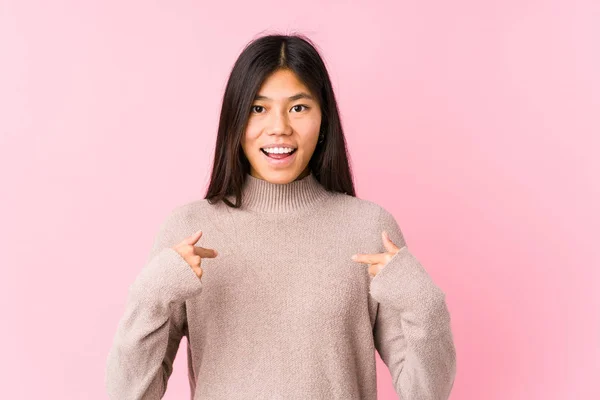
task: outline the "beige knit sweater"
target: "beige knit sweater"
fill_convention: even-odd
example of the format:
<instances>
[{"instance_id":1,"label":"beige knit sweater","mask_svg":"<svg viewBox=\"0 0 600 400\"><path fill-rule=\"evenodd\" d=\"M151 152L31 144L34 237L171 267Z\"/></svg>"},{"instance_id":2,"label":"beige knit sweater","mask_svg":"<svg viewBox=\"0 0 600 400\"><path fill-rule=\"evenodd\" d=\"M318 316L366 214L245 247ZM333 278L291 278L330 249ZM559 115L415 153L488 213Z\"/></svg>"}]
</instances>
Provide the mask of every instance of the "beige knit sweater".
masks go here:
<instances>
[{"instance_id":1,"label":"beige knit sweater","mask_svg":"<svg viewBox=\"0 0 600 400\"><path fill-rule=\"evenodd\" d=\"M126 306L108 355L105 380L110 399L160 399L164 394L180 342L185 335L187 341L188 374L192 400L258 399L376 399L376 349L390 370L395 389L402 400L448 399L456 374L456 355L445 296L407 247L402 233L392 214L373 202L325 190L313 174L287 184L274 184L247 174L243 193L243 209L231 209L222 203L210 205L205 198L174 208L160 227L146 264L129 288ZM199 230L204 233L196 245L218 250L218 257L202 259L203 276L200 280L180 255L170 247ZM374 278L368 274L367 265L352 260L351 255L386 252L380 235L384 229L400 250Z\"/></svg>"}]
</instances>

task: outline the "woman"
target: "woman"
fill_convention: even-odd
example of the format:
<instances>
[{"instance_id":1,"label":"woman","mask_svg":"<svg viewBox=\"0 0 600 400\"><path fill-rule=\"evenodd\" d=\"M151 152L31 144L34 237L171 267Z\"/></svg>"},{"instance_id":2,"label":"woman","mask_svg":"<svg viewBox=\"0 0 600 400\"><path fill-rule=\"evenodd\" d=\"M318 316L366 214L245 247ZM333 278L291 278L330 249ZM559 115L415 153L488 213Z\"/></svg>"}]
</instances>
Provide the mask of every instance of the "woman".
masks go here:
<instances>
[{"instance_id":1,"label":"woman","mask_svg":"<svg viewBox=\"0 0 600 400\"><path fill-rule=\"evenodd\" d=\"M130 287L126 307L107 359L106 386L111 399L157 399L163 397L181 339L187 337L188 373L192 399L376 399L376 349L390 370L396 391L402 399L448 399L455 378L455 351L444 294L408 249L402 233L393 216L379 204L356 198L337 106L327 70L316 48L304 36L267 35L248 44L235 63L224 94L211 179L205 198L174 208L159 229L145 267Z\"/></svg>"}]
</instances>

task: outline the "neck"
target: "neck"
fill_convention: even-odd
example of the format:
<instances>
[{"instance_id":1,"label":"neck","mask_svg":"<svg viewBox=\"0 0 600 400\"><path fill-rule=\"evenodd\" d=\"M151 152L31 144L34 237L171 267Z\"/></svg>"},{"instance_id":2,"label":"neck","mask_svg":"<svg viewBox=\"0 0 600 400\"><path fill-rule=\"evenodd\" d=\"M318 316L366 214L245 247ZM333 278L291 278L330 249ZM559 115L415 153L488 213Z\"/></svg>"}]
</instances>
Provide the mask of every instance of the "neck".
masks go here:
<instances>
[{"instance_id":1,"label":"neck","mask_svg":"<svg viewBox=\"0 0 600 400\"><path fill-rule=\"evenodd\" d=\"M303 177L299 177L295 180L291 182L283 184L274 183L255 177L250 174L246 174L246 178L242 190L242 208L253 211L268 213L290 213L312 207L316 205L322 200L329 195L329 192L321 185L311 171Z\"/></svg>"}]
</instances>

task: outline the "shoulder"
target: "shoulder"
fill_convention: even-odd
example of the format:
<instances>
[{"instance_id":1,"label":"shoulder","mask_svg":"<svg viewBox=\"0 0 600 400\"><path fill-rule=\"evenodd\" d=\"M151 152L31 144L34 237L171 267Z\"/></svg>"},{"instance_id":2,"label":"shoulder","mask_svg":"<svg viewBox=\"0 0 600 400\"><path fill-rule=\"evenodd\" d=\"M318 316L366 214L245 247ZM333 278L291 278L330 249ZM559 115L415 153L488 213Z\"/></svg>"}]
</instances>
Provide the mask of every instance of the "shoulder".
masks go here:
<instances>
[{"instance_id":1,"label":"shoulder","mask_svg":"<svg viewBox=\"0 0 600 400\"><path fill-rule=\"evenodd\" d=\"M157 252L166 247L171 246L179 242L197 230L196 225L198 227L196 214L197 210L206 208L210 205L203 200L177 205L168 210L160 220L157 232L154 237L154 243L150 255L151 259ZM200 219L204 218L200 215Z\"/></svg>"},{"instance_id":2,"label":"shoulder","mask_svg":"<svg viewBox=\"0 0 600 400\"><path fill-rule=\"evenodd\" d=\"M179 216L184 218L188 217L192 215L204 214L213 210L217 206L209 204L207 199L198 199L177 205L171 209L171 214Z\"/></svg>"},{"instance_id":3,"label":"shoulder","mask_svg":"<svg viewBox=\"0 0 600 400\"><path fill-rule=\"evenodd\" d=\"M381 205L371 200L370 200L348 195L343 193L335 193L332 197L331 204L332 202L334 208L347 215L359 218L363 220L367 220L372 221L374 225L378 227L387 224L391 221L395 221L394 217L391 212Z\"/></svg>"},{"instance_id":4,"label":"shoulder","mask_svg":"<svg viewBox=\"0 0 600 400\"><path fill-rule=\"evenodd\" d=\"M200 222L205 222L212 220L215 215L224 211L223 209L228 206L221 202L214 204L210 204L207 199L199 199L180 204L175 206L170 210L168 218L174 221L177 220L181 221L185 225L196 225Z\"/></svg>"},{"instance_id":5,"label":"shoulder","mask_svg":"<svg viewBox=\"0 0 600 400\"><path fill-rule=\"evenodd\" d=\"M371 248L383 251L381 235L383 231L386 231L393 243L400 247L406 245L405 238L401 229L392 212L383 206L371 200L363 199L345 194L339 193L332 198L333 208L328 213L328 219L336 215L336 222L345 227L345 231L350 235L359 235L365 248L369 249ZM358 229L351 229L354 227Z\"/></svg>"},{"instance_id":6,"label":"shoulder","mask_svg":"<svg viewBox=\"0 0 600 400\"><path fill-rule=\"evenodd\" d=\"M173 206L166 212L161 223L161 230L180 231L188 232L196 226L198 225L199 221L206 221L210 219L210 215L214 212L215 205L210 205L206 199L199 199Z\"/></svg>"}]
</instances>

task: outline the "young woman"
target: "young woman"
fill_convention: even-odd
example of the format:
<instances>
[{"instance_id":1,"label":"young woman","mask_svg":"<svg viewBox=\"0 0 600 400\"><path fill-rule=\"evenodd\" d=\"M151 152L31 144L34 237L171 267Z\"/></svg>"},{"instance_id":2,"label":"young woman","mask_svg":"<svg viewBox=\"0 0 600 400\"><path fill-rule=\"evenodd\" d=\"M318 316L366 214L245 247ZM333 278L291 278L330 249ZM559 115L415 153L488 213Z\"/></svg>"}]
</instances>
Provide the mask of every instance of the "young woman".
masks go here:
<instances>
[{"instance_id":1,"label":"young woman","mask_svg":"<svg viewBox=\"0 0 600 400\"><path fill-rule=\"evenodd\" d=\"M312 42L303 36L268 35L251 42L240 55L233 68L224 94L211 179L205 198L175 207L160 227L145 266L129 289L126 307L107 359L106 386L111 399L159 399L164 395L181 338L186 337L189 381L192 399L376 399L376 349L388 367L397 393L403 400L448 398L455 378L456 358L445 295L409 250L395 218L383 207L355 195L338 109L326 67Z\"/></svg>"}]
</instances>

